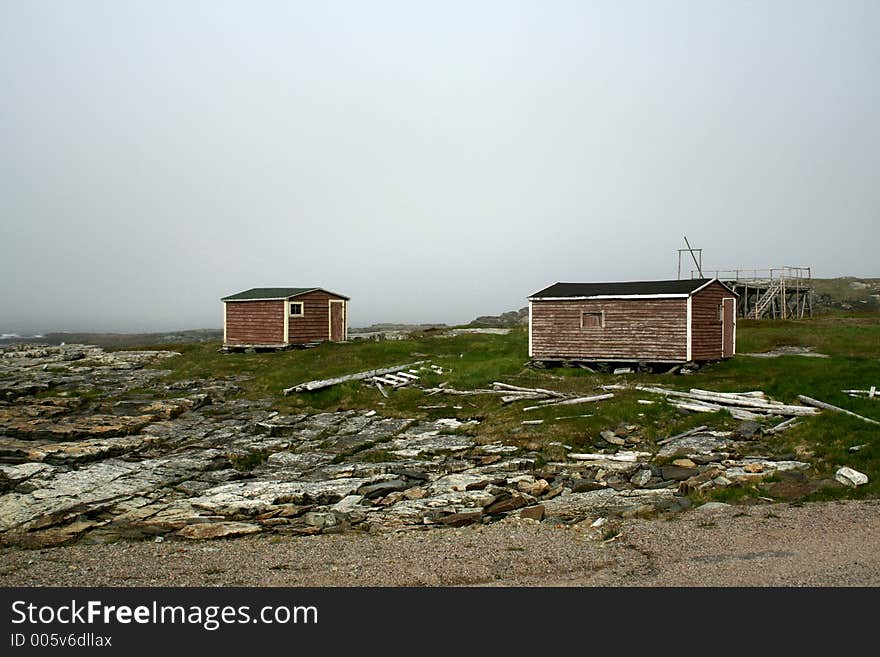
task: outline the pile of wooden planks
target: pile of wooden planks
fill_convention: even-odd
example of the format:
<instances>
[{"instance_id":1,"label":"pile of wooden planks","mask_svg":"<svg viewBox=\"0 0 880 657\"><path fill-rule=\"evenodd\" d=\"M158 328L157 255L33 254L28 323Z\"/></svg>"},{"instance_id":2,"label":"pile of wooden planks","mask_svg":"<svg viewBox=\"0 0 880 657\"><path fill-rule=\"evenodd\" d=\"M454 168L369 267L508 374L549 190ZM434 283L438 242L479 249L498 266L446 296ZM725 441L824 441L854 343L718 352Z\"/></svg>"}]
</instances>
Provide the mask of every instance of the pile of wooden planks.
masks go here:
<instances>
[{"instance_id":1,"label":"pile of wooden planks","mask_svg":"<svg viewBox=\"0 0 880 657\"><path fill-rule=\"evenodd\" d=\"M532 406L525 407L523 411L531 411L548 406L569 405L593 402L611 398L613 394L603 394L588 396L578 396L541 388L530 388L497 382L493 382L491 389L458 390L442 387L426 389L428 395L444 394L459 395L478 395L491 394L500 395L502 403L507 404L518 401L536 400L537 404Z\"/></svg>"},{"instance_id":2,"label":"pile of wooden planks","mask_svg":"<svg viewBox=\"0 0 880 657\"><path fill-rule=\"evenodd\" d=\"M411 369L407 371L399 371L395 373L390 373L371 377L365 380L376 384L384 384L395 388L405 386L419 380L420 377L415 369Z\"/></svg>"},{"instance_id":3,"label":"pile of wooden planks","mask_svg":"<svg viewBox=\"0 0 880 657\"><path fill-rule=\"evenodd\" d=\"M530 388L512 385L499 382L493 382L493 391L497 394L503 394L501 400L504 404L526 400L536 400L538 404L525 407L523 411L530 411L550 406L569 405L593 402L611 398L615 395L609 393L589 396L578 396L541 388Z\"/></svg>"},{"instance_id":4,"label":"pile of wooden planks","mask_svg":"<svg viewBox=\"0 0 880 657\"><path fill-rule=\"evenodd\" d=\"M734 418L744 420L754 420L769 416L791 417L813 415L820 413L817 407L785 404L770 399L763 391L753 391L738 393L720 392L693 388L686 392L654 386L635 385L630 387L636 390L666 396L666 401L680 409L696 412L713 412L726 409ZM613 389L624 389L630 386L610 385L601 387L606 390Z\"/></svg>"},{"instance_id":5,"label":"pile of wooden planks","mask_svg":"<svg viewBox=\"0 0 880 657\"><path fill-rule=\"evenodd\" d=\"M417 362L407 364L359 372L354 374L337 377L329 379L309 381L283 390L284 395L288 395L294 392L298 393L318 390L342 383L350 381L373 379L377 377L384 377L402 372L423 364L426 361L415 361ZM395 377L399 379L406 379L407 377ZM409 371L409 377L413 376Z\"/></svg>"}]
</instances>

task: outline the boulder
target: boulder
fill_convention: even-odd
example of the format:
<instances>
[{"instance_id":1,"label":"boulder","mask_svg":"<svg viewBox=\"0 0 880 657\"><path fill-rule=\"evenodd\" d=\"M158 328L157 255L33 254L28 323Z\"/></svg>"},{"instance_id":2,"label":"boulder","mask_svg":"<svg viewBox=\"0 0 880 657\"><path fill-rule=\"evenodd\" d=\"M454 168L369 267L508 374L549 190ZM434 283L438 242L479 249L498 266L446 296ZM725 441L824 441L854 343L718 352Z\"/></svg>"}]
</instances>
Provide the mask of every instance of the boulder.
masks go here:
<instances>
[{"instance_id":1,"label":"boulder","mask_svg":"<svg viewBox=\"0 0 880 657\"><path fill-rule=\"evenodd\" d=\"M681 481L688 479L694 475L694 467L682 467L674 465L660 466L662 480Z\"/></svg>"},{"instance_id":2,"label":"boulder","mask_svg":"<svg viewBox=\"0 0 880 657\"><path fill-rule=\"evenodd\" d=\"M206 523L190 524L177 531L177 535L190 539L211 539L233 537L258 533L262 530L259 525L243 522L212 522Z\"/></svg>"},{"instance_id":3,"label":"boulder","mask_svg":"<svg viewBox=\"0 0 880 657\"><path fill-rule=\"evenodd\" d=\"M869 478L865 474L845 466L838 469L835 474L835 480L846 486L854 488L869 483Z\"/></svg>"},{"instance_id":4,"label":"boulder","mask_svg":"<svg viewBox=\"0 0 880 657\"><path fill-rule=\"evenodd\" d=\"M489 505L484 510L487 515L492 515L509 512L527 505L528 501L523 495L515 494L509 497L496 501Z\"/></svg>"},{"instance_id":5,"label":"boulder","mask_svg":"<svg viewBox=\"0 0 880 657\"><path fill-rule=\"evenodd\" d=\"M608 430L600 431L600 436L604 441L617 446L622 446L626 444L625 439L619 437L612 431Z\"/></svg>"},{"instance_id":6,"label":"boulder","mask_svg":"<svg viewBox=\"0 0 880 657\"><path fill-rule=\"evenodd\" d=\"M524 518L528 518L534 520L539 521L543 520L545 513L545 507L542 505L536 505L521 509L519 515Z\"/></svg>"},{"instance_id":7,"label":"boulder","mask_svg":"<svg viewBox=\"0 0 880 657\"><path fill-rule=\"evenodd\" d=\"M358 494L370 499L382 497L392 492L405 490L412 485L403 479L393 479L363 486L358 489Z\"/></svg>"},{"instance_id":8,"label":"boulder","mask_svg":"<svg viewBox=\"0 0 880 657\"><path fill-rule=\"evenodd\" d=\"M726 503L718 502L707 502L694 509L696 512L705 513L714 513L721 512L731 507L731 505Z\"/></svg>"},{"instance_id":9,"label":"boulder","mask_svg":"<svg viewBox=\"0 0 880 657\"><path fill-rule=\"evenodd\" d=\"M647 468L640 470L634 475L630 478L630 483L638 488L645 486L650 480L652 476L651 470Z\"/></svg>"},{"instance_id":10,"label":"boulder","mask_svg":"<svg viewBox=\"0 0 880 657\"><path fill-rule=\"evenodd\" d=\"M472 511L464 511L447 515L440 520L442 524L453 527L458 527L470 525L479 522L482 518L482 510L477 509Z\"/></svg>"}]
</instances>

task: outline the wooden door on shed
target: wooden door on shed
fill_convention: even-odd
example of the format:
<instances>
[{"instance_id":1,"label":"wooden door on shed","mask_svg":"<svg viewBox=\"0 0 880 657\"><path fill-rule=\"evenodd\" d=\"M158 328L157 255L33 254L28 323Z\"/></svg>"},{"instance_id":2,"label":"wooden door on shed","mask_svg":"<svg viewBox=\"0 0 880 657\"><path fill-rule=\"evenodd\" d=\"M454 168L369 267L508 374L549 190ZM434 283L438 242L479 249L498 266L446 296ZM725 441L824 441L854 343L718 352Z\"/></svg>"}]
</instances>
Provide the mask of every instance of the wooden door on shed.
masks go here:
<instances>
[{"instance_id":1,"label":"wooden door on shed","mask_svg":"<svg viewBox=\"0 0 880 657\"><path fill-rule=\"evenodd\" d=\"M734 298L722 298L722 357L727 358L732 357L735 352L735 345L736 313L735 315L736 301Z\"/></svg>"},{"instance_id":2,"label":"wooden door on shed","mask_svg":"<svg viewBox=\"0 0 880 657\"><path fill-rule=\"evenodd\" d=\"M345 302L337 300L330 300L329 304L330 312L330 341L343 341L345 338L345 330L344 314Z\"/></svg>"}]
</instances>

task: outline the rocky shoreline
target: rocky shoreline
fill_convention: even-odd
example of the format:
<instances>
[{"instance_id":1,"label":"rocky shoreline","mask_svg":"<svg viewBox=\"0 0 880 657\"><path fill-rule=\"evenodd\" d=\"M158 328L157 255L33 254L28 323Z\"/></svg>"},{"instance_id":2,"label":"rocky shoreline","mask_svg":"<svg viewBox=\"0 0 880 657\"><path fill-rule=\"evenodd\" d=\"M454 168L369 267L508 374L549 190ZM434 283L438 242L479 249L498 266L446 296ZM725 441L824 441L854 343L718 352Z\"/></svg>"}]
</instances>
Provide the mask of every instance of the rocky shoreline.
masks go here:
<instances>
[{"instance_id":1,"label":"rocky shoreline","mask_svg":"<svg viewBox=\"0 0 880 657\"><path fill-rule=\"evenodd\" d=\"M581 525L598 539L613 535L615 518L679 513L691 507L689 492L759 480L771 475L800 481L810 466L791 455L746 456L761 427L745 421L737 432L702 431L657 445L644 442L637 425L624 425L601 433L607 448L585 455L557 442L537 452L501 442L482 444L475 434L477 419L442 418L431 420L385 417L374 411L343 411L306 415L281 415L266 402L242 399L234 381L186 381L165 385L161 364L173 351L108 351L83 345L45 346L19 345L0 349L0 541L8 546L41 547L80 541L100 544L121 539L184 540L263 534L302 535L347 532L377 532L492 523L511 516L557 524Z\"/></svg>"}]
</instances>

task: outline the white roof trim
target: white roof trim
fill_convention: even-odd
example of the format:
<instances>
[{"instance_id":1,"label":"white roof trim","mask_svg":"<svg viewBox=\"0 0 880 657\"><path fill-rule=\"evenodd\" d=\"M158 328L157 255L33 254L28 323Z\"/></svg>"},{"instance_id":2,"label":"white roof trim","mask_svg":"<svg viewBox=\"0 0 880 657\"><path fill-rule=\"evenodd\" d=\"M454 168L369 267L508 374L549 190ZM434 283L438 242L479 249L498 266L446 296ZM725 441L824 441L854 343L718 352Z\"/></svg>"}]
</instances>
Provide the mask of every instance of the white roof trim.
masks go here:
<instances>
[{"instance_id":1,"label":"white roof trim","mask_svg":"<svg viewBox=\"0 0 880 657\"><path fill-rule=\"evenodd\" d=\"M676 298L688 298L701 291L716 282L730 292L736 295L736 292L732 290L717 278L712 278L702 285L688 293L637 294L625 295L603 295L581 296L547 297L542 297L530 296L526 298L530 301L554 301L577 300L600 300L623 299L653 299Z\"/></svg>"},{"instance_id":2,"label":"white roof trim","mask_svg":"<svg viewBox=\"0 0 880 657\"><path fill-rule=\"evenodd\" d=\"M529 297L528 301L556 301L579 300L600 300L623 299L654 299L677 298L687 298L691 294L683 293L671 293L669 294L644 294L622 295L604 295L582 296L546 297Z\"/></svg>"},{"instance_id":3,"label":"white roof trim","mask_svg":"<svg viewBox=\"0 0 880 657\"><path fill-rule=\"evenodd\" d=\"M694 294L702 290L710 285L714 282L720 282L717 278L713 278L701 286L692 291L691 294Z\"/></svg>"}]
</instances>

